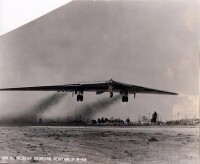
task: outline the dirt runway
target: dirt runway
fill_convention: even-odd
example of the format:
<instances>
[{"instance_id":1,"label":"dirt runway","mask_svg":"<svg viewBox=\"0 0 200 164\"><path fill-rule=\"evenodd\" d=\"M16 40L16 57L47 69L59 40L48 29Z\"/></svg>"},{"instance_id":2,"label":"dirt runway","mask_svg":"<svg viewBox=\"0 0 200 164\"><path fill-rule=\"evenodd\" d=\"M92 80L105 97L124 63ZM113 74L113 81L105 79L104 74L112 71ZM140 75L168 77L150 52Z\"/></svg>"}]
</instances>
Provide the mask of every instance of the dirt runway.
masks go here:
<instances>
[{"instance_id":1,"label":"dirt runway","mask_svg":"<svg viewBox=\"0 0 200 164\"><path fill-rule=\"evenodd\" d=\"M37 127L0 127L0 163L25 163L29 162L50 163L57 163L60 159L60 163L137 163L147 164L164 163L178 163L182 164L189 163L199 163L199 127L133 127L129 128L119 127L121 128L113 127L45 127L39 126ZM35 157L44 157L42 158L37 158ZM28 157L32 157L29 160Z\"/></svg>"}]
</instances>

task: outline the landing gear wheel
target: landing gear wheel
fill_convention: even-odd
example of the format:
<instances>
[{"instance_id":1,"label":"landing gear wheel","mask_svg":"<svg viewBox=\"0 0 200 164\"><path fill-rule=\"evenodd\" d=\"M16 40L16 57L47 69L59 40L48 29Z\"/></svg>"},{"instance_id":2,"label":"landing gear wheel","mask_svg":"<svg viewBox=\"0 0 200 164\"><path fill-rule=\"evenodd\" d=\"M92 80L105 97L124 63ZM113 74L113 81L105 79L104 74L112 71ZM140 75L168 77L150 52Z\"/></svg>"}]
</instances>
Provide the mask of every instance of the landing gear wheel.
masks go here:
<instances>
[{"instance_id":1,"label":"landing gear wheel","mask_svg":"<svg viewBox=\"0 0 200 164\"><path fill-rule=\"evenodd\" d=\"M77 101L83 101L83 95L77 95Z\"/></svg>"},{"instance_id":2,"label":"landing gear wheel","mask_svg":"<svg viewBox=\"0 0 200 164\"><path fill-rule=\"evenodd\" d=\"M128 96L122 96L122 102L128 102Z\"/></svg>"},{"instance_id":3,"label":"landing gear wheel","mask_svg":"<svg viewBox=\"0 0 200 164\"><path fill-rule=\"evenodd\" d=\"M80 95L77 95L77 101L81 100L80 99Z\"/></svg>"},{"instance_id":4,"label":"landing gear wheel","mask_svg":"<svg viewBox=\"0 0 200 164\"><path fill-rule=\"evenodd\" d=\"M126 96L126 102L128 102L128 96Z\"/></svg>"},{"instance_id":5,"label":"landing gear wheel","mask_svg":"<svg viewBox=\"0 0 200 164\"><path fill-rule=\"evenodd\" d=\"M122 102L126 101L125 100L125 97L123 95L122 97Z\"/></svg>"},{"instance_id":6,"label":"landing gear wheel","mask_svg":"<svg viewBox=\"0 0 200 164\"><path fill-rule=\"evenodd\" d=\"M80 95L80 101L83 101L83 95Z\"/></svg>"}]
</instances>

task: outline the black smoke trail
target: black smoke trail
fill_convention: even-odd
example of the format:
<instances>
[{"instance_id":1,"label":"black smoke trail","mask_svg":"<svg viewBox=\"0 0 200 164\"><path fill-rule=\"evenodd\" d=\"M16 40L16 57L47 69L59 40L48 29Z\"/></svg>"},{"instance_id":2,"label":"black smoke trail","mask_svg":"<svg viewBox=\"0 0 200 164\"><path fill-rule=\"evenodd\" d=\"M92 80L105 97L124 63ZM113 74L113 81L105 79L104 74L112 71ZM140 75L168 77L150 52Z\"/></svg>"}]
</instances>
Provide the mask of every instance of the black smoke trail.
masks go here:
<instances>
[{"instance_id":1,"label":"black smoke trail","mask_svg":"<svg viewBox=\"0 0 200 164\"><path fill-rule=\"evenodd\" d=\"M119 100L121 96L119 95L118 95L111 98L104 98L100 100L98 100L90 104L86 104L81 107L75 109L75 111L69 116L73 116L71 117L76 120L80 118L80 116L84 116L83 117L91 119L94 115L100 112L107 110L108 108L109 107L114 104Z\"/></svg>"},{"instance_id":2,"label":"black smoke trail","mask_svg":"<svg viewBox=\"0 0 200 164\"><path fill-rule=\"evenodd\" d=\"M32 106L26 109L24 112L11 115L6 118L5 118L0 122L4 122L8 124L13 124L15 123L20 124L24 124L33 122L37 121L38 116L42 113L49 110L52 107L58 104L67 94L65 93L55 93L51 95L48 95L50 96L44 98L38 102L36 103Z\"/></svg>"},{"instance_id":3,"label":"black smoke trail","mask_svg":"<svg viewBox=\"0 0 200 164\"><path fill-rule=\"evenodd\" d=\"M36 105L32 107L27 110L29 112L25 114L30 115L37 115L42 113L48 110L53 106L58 104L66 95L66 93L55 93L55 94L48 96L48 97L41 100L36 104L34 104Z\"/></svg>"}]
</instances>

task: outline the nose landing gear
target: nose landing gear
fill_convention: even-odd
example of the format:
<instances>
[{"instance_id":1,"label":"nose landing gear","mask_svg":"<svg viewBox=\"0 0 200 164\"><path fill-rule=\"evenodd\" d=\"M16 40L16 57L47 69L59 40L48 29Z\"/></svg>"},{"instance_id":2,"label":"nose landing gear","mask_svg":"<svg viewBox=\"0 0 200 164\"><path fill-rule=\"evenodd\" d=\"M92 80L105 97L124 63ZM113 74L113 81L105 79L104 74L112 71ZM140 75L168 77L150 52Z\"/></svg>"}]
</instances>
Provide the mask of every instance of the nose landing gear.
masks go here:
<instances>
[{"instance_id":1,"label":"nose landing gear","mask_svg":"<svg viewBox=\"0 0 200 164\"><path fill-rule=\"evenodd\" d=\"M111 85L109 85L108 91L110 94L109 93L111 99L113 96L113 86Z\"/></svg>"},{"instance_id":2,"label":"nose landing gear","mask_svg":"<svg viewBox=\"0 0 200 164\"><path fill-rule=\"evenodd\" d=\"M110 98L114 97L113 96L113 92L110 92Z\"/></svg>"}]
</instances>

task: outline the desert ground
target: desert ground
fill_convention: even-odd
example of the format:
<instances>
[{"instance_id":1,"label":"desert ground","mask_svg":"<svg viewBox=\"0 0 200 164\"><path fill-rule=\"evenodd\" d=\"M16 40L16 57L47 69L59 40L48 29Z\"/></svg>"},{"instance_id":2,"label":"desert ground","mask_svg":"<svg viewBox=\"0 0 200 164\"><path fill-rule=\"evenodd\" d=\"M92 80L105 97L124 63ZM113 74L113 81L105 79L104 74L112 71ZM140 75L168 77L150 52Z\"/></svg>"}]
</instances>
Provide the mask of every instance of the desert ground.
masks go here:
<instances>
[{"instance_id":1,"label":"desert ground","mask_svg":"<svg viewBox=\"0 0 200 164\"><path fill-rule=\"evenodd\" d=\"M0 163L25 163L29 162L38 163L63 163L137 163L147 164L152 163L152 164L159 163L179 163L183 164L188 163L199 163L199 127L171 127L167 126L161 127L153 127L155 126L147 127L60 127L29 126L25 127L0 127Z\"/></svg>"}]
</instances>

